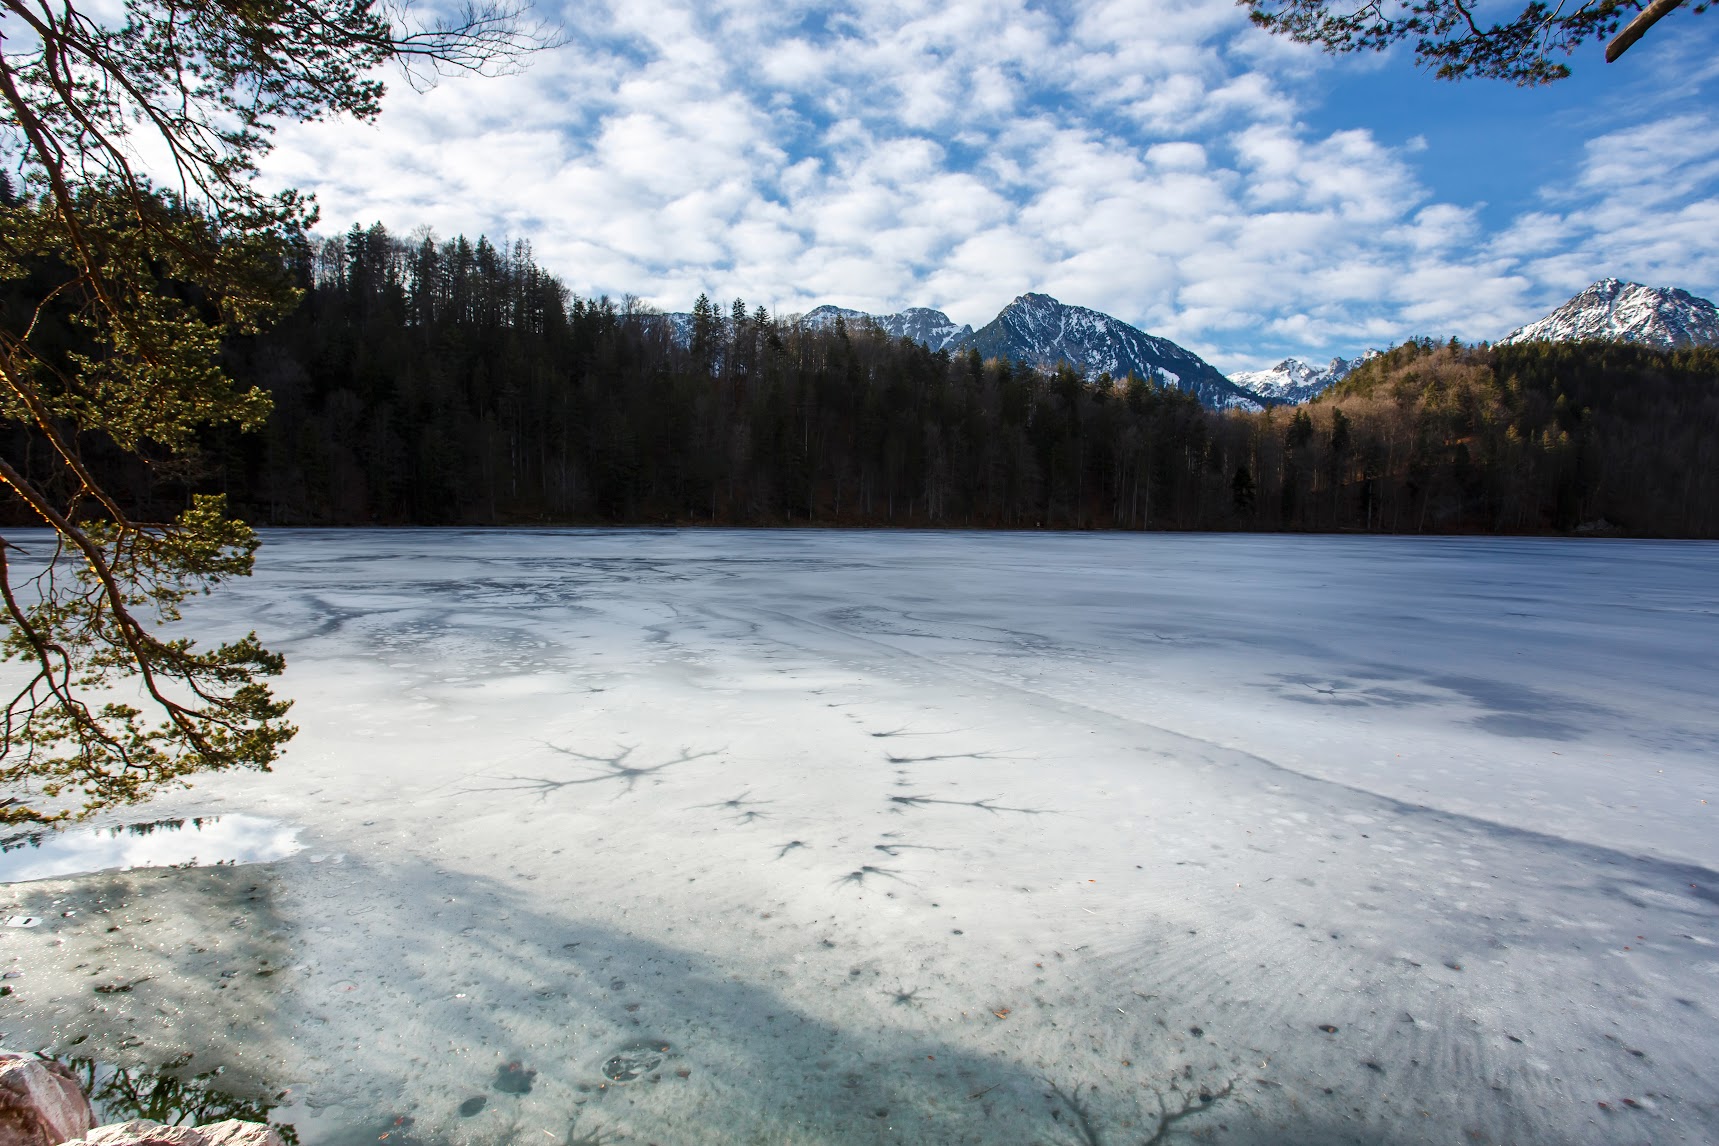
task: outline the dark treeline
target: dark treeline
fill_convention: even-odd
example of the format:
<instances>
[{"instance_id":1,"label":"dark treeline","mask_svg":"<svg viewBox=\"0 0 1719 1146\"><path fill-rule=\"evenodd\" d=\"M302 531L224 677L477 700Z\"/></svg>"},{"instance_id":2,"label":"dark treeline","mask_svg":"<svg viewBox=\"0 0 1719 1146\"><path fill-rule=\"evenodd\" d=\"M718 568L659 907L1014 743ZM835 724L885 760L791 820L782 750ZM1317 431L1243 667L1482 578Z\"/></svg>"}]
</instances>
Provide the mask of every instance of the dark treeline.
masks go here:
<instances>
[{"instance_id":1,"label":"dark treeline","mask_svg":"<svg viewBox=\"0 0 1719 1146\"><path fill-rule=\"evenodd\" d=\"M735 302L719 309L701 301L685 338L676 338L669 319L628 302L576 298L536 266L523 243L502 250L485 241L399 242L376 226L305 253L305 302L291 321L231 352L234 372L271 390L276 410L264 435L222 440L215 480L257 522L275 524L615 522L815 523L980 526L1156 527L1197 522L1227 506L1227 486L1207 473L1214 424L1192 398L1135 381L1090 383L1071 370L1050 373L934 352L869 328L806 329Z\"/></svg>"},{"instance_id":2,"label":"dark treeline","mask_svg":"<svg viewBox=\"0 0 1719 1146\"><path fill-rule=\"evenodd\" d=\"M1278 460L1283 525L1296 527L1527 532L1601 529L1645 536L1719 537L1719 347L1665 351L1619 342L1552 343L1470 347L1421 341L1403 345L1366 364L1306 408L1290 411Z\"/></svg>"},{"instance_id":3,"label":"dark treeline","mask_svg":"<svg viewBox=\"0 0 1719 1146\"><path fill-rule=\"evenodd\" d=\"M611 523L814 524L987 527L1530 532L1608 529L1639 535L1719 537L1719 351L1658 352L1619 344L1543 344L1495 348L1412 342L1366 364L1334 391L1304 407L1212 413L1176 389L935 352L864 325L812 330L735 302L717 309L701 299L687 331L635 302L577 298L535 263L526 244L395 239L378 226L303 248L292 270L306 293L295 315L266 334L230 344L229 369L272 392L276 411L261 434L213 434L200 471L136 471L127 479L133 500L169 509L193 490L222 491L255 523L283 525ZM30 443L14 428L9 456L20 457Z\"/></svg>"}]
</instances>

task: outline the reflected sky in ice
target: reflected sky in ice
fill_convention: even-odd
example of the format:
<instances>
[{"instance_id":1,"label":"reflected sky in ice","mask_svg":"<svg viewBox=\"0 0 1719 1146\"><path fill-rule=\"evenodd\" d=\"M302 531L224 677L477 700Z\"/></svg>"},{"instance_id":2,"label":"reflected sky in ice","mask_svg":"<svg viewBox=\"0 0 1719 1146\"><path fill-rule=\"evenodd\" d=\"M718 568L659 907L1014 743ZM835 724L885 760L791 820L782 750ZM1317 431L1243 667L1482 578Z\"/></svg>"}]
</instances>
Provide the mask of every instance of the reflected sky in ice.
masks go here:
<instances>
[{"instance_id":1,"label":"reflected sky in ice","mask_svg":"<svg viewBox=\"0 0 1719 1146\"><path fill-rule=\"evenodd\" d=\"M214 631L253 627L286 655L300 736L273 776L220 776L159 804L162 814L243 812L301 826L308 851L222 880L150 884L160 935L122 958L48 909L136 901L145 884L50 883L11 906L47 922L4 939L43 962L24 982L21 1030L119 1038L73 967L98 956L136 1014L173 1016L128 1053L226 1055L230 1029L306 1141L579 1141L1121 1143L1192 1136L1226 1142L1707 1141L1719 1134L1706 1073L1719 1039L1711 998L1719 967L1718 796L1719 546L1519 540L765 532L454 530L270 534L255 580L201 603L191 623Z\"/></svg>"}]
</instances>

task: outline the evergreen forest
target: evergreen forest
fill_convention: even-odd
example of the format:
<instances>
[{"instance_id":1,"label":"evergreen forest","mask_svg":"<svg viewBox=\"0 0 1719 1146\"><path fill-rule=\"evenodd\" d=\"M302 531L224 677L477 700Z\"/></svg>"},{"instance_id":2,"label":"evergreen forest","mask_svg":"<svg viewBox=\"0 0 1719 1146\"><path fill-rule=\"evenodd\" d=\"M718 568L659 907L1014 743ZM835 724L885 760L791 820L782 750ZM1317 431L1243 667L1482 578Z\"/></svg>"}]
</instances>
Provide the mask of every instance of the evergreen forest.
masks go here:
<instances>
[{"instance_id":1,"label":"evergreen forest","mask_svg":"<svg viewBox=\"0 0 1719 1146\"><path fill-rule=\"evenodd\" d=\"M264 333L228 340L226 365L239 381L267 389L275 409L261 432L211 431L197 465L139 466L113 453L111 482L153 513L176 513L193 492L221 492L255 525L675 524L1427 532L1597 532L1644 536L1719 537L1719 347L1669 352L1616 343L1545 343L1492 347L1414 340L1370 361L1311 404L1253 412L1210 412L1182 392L1149 383L930 351L864 323L812 329L735 301L718 307L701 298L687 328L635 301L579 298L535 262L527 243L395 238L379 225L300 246L287 270L303 293L295 313ZM32 434L15 420L6 426L8 456L31 466ZM85 447L103 465L102 443Z\"/></svg>"}]
</instances>

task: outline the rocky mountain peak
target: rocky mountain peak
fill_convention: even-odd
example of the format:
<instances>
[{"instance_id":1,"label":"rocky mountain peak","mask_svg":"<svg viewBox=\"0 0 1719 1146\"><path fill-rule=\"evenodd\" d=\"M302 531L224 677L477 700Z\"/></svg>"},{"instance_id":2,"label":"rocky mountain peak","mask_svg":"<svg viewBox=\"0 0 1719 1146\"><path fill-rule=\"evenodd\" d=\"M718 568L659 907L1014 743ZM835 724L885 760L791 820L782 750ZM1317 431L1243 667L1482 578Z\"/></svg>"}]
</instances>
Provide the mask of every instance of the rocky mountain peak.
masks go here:
<instances>
[{"instance_id":1,"label":"rocky mountain peak","mask_svg":"<svg viewBox=\"0 0 1719 1146\"><path fill-rule=\"evenodd\" d=\"M1192 393L1210 408L1257 408L1280 401L1239 388L1198 355L1169 340L1149 334L1110 315L1084 307L1064 303L1047 294L1030 292L1019 295L982 329L956 323L942 311L918 306L883 316L829 304L818 306L795 320L815 328L832 327L838 318L850 325L870 321L892 336L909 338L935 351L963 352L972 348L986 358L997 357L1045 369L1065 362L1091 377L1106 373L1119 380L1129 375ZM690 336L691 315L675 313L664 316L674 337L684 344Z\"/></svg>"},{"instance_id":2,"label":"rocky mountain peak","mask_svg":"<svg viewBox=\"0 0 1719 1146\"><path fill-rule=\"evenodd\" d=\"M1531 341L1569 341L1591 339L1607 339L1667 348L1695 345L1719 345L1719 308L1711 301L1672 287L1653 287L1609 277L1598 280L1546 316L1515 330L1499 341L1503 344Z\"/></svg>"},{"instance_id":3,"label":"rocky mountain peak","mask_svg":"<svg viewBox=\"0 0 1719 1146\"><path fill-rule=\"evenodd\" d=\"M807 312L800 320L813 327L832 326L838 316L849 324L870 320L893 337L906 337L933 350L952 349L972 333L971 325L954 323L946 313L931 308L913 307L893 314L875 315L860 311L826 304Z\"/></svg>"},{"instance_id":4,"label":"rocky mountain peak","mask_svg":"<svg viewBox=\"0 0 1719 1146\"><path fill-rule=\"evenodd\" d=\"M1323 369L1294 358L1287 358L1267 370L1236 372L1229 376L1230 381L1259 400L1262 405L1281 404L1298 404L1309 400L1344 378L1362 363L1379 354L1378 350L1370 349L1354 360L1335 357Z\"/></svg>"},{"instance_id":5,"label":"rocky mountain peak","mask_svg":"<svg viewBox=\"0 0 1719 1146\"><path fill-rule=\"evenodd\" d=\"M1112 316L1088 308L1066 304L1046 294L1031 292L1016 297L991 323L975 331L967 343L986 357L1000 357L1048 369L1065 362L1090 375L1107 373L1117 380L1129 374L1194 393L1207 407L1258 406L1257 399L1237 387L1197 355L1170 341L1147 333Z\"/></svg>"}]
</instances>

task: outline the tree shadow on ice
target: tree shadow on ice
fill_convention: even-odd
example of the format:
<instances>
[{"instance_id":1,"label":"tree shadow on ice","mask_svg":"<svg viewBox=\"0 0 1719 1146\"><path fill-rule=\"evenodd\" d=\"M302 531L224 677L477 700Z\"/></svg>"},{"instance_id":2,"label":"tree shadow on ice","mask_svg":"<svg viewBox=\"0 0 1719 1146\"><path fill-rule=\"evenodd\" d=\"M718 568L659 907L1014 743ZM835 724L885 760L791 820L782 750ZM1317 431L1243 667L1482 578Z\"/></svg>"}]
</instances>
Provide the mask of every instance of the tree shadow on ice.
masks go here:
<instances>
[{"instance_id":1,"label":"tree shadow on ice","mask_svg":"<svg viewBox=\"0 0 1719 1146\"><path fill-rule=\"evenodd\" d=\"M992 1108L1010 1095L1025 1105L1038 1081L1020 1068L964 1055L937 1040L903 1032L855 1032L795 1010L768 982L782 971L768 966L724 966L696 952L610 927L539 911L533 901L505 884L474 876L446 876L436 881L437 899L471 905L464 911L420 917L383 964L376 964L365 936L351 935L342 961L372 962L371 975L450 987L402 1001L398 1019L417 1044L471 1049L467 1080L426 1077L401 1055L363 1064L382 1091L403 1096L425 1140L476 1140L485 1129L478 1116L458 1117L460 1100L487 1092L498 1062L522 1058L536 1071L534 1098L555 1108L586 1137L640 1135L677 1140L868 1140L883 1123L918 1109L926 1140L947 1141L934 1099L944 1078L957 1090L969 1074L978 1087L997 1083ZM324 1097L348 1109L365 1105L365 1096L337 1091ZM937 1062L936 1070L894 1073L889 1063ZM490 1093L485 1114L506 1116L505 1101ZM361 1121L349 1137L376 1139ZM481 926L504 915L506 925Z\"/></svg>"},{"instance_id":2,"label":"tree shadow on ice","mask_svg":"<svg viewBox=\"0 0 1719 1146\"><path fill-rule=\"evenodd\" d=\"M305 980L297 1006L335 1025L298 1048L315 1064L310 1105L339 1106L344 1129L300 1123L309 1143L375 1142L388 1120L409 1117L420 1142L490 1142L518 1121L521 1144L549 1136L589 1141L1022 1143L1054 1142L1071 1124L1061 1094L1079 1094L1087 1124L1115 1146L1152 1140L1159 1113L1184 1100L1184 1092L1137 1077L1121 1085L1086 1077L1098 1063L1048 1058L994 1039L997 1022L980 1003L965 1017L928 1021L913 1007L882 1009L874 981L847 971L848 954L808 944L806 958L789 964L735 957L725 961L658 936L560 913L518 887L481 876L387 867L368 873L370 893L393 914L317 939L321 964L366 985L363 1006L328 994L327 975ZM1302 1111L1285 1125L1282 1110L1255 1135L1249 1095L1238 1089L1236 1099L1202 1117L1228 1125L1228 1142L1360 1141ZM782 993L791 974L827 984L823 994L796 981L798 992L828 1001L812 1014ZM529 1108L494 1081L505 1070L530 1071ZM959 1024L961 1042L937 1033L946 1022Z\"/></svg>"},{"instance_id":3,"label":"tree shadow on ice","mask_svg":"<svg viewBox=\"0 0 1719 1146\"><path fill-rule=\"evenodd\" d=\"M1593 718L1611 715L1607 709L1513 682L1456 675L1424 676L1387 667L1371 666L1330 675L1299 673L1273 674L1263 687L1293 703L1317 707L1405 709L1443 707L1465 702L1484 710L1464 723L1498 736L1566 741L1577 739Z\"/></svg>"},{"instance_id":4,"label":"tree shadow on ice","mask_svg":"<svg viewBox=\"0 0 1719 1146\"><path fill-rule=\"evenodd\" d=\"M956 800L920 795L897 795L887 797L891 812L899 813L906 809L915 809L933 805L941 805L972 808L993 814L1012 813L1032 816L1057 814L1053 809L1000 805L992 798L976 800Z\"/></svg>"},{"instance_id":5,"label":"tree shadow on ice","mask_svg":"<svg viewBox=\"0 0 1719 1146\"><path fill-rule=\"evenodd\" d=\"M268 1114L278 1079L270 1062L283 1052L280 1004L293 956L280 900L282 864L143 868L13 885L3 889L6 899L44 921L19 938L33 946L25 955L27 971L7 1001L7 1040L79 1062L105 1111L117 1118L144 1116L166 1121L222 1109Z\"/></svg>"},{"instance_id":6,"label":"tree shadow on ice","mask_svg":"<svg viewBox=\"0 0 1719 1146\"><path fill-rule=\"evenodd\" d=\"M1464 676L1446 675L1426 678L1428 684L1460 695L1487 711L1469 721L1471 725L1499 736L1564 741L1577 739L1594 717L1610 715L1604 708L1591 704L1579 703L1546 691L1508 681Z\"/></svg>"},{"instance_id":7,"label":"tree shadow on ice","mask_svg":"<svg viewBox=\"0 0 1719 1146\"><path fill-rule=\"evenodd\" d=\"M1295 703L1319 707L1369 708L1374 707L1407 708L1447 703L1447 699L1437 694L1398 688L1377 679L1368 679L1360 674L1324 675L1301 673L1271 674L1269 679L1276 683L1266 686L1283 698Z\"/></svg>"},{"instance_id":8,"label":"tree shadow on ice","mask_svg":"<svg viewBox=\"0 0 1719 1146\"><path fill-rule=\"evenodd\" d=\"M755 810L761 806L776 803L772 800L751 800L751 788L727 800L691 806L693 810L712 809L720 809L732 812L735 822L743 824L769 817L770 813Z\"/></svg>"},{"instance_id":9,"label":"tree shadow on ice","mask_svg":"<svg viewBox=\"0 0 1719 1146\"><path fill-rule=\"evenodd\" d=\"M1200 1118L1219 1113L1223 1104L1235 1094L1236 1082L1233 1078L1217 1086L1203 1085L1196 1090L1181 1090L1173 1079L1167 1088L1153 1090L1156 1108L1142 1104L1141 1126L1129 1125L1107 1134L1104 1118L1095 1112L1092 1092L1083 1098L1080 1083L1068 1090L1056 1083L1050 1085L1051 1094L1060 1105L1051 1107L1052 1120L1063 1124L1066 1111L1066 1133L1080 1146L1109 1146L1126 1141L1144 1146L1158 1146L1169 1141L1183 1123L1195 1120L1217 1122L1216 1118ZM1190 1125L1189 1130L1204 1129ZM1227 1131L1227 1123L1218 1124Z\"/></svg>"},{"instance_id":10,"label":"tree shadow on ice","mask_svg":"<svg viewBox=\"0 0 1719 1146\"><path fill-rule=\"evenodd\" d=\"M73 960L92 940L141 961L152 947L172 948L168 973L156 962L79 977L77 997L32 1015L31 1024L77 1045L49 1048L114 1061L159 1065L191 1048L199 1074L220 1067L260 1096L292 1089L292 1106L274 1113L315 1146L458 1143L653 1141L1107 1143L1163 1142L1223 1125L1231 1142L1391 1142L1375 1125L1363 1132L1324 1112L1286 1106L1247 1078L1224 1103L1199 1103L1199 1086L1150 1075L1118 1081L1115 1067L1082 1052L1017 1049L1015 1040L1043 1036L1044 1028L1020 1027L1000 1043L986 1029L996 1022L982 1004L961 1020L948 1013L950 984L940 988L939 1013L922 1020L918 1006L882 1010L905 1020L898 1026L881 1022L873 979L848 975L849 954L808 943L806 961L722 960L671 940L673 920L651 919L648 933L579 917L576 908L488 876L352 859L341 870L349 888L334 905L311 883L281 898L277 889L309 874L301 860L242 868L140 872L31 886L32 912L78 909L84 932L61 935ZM791 976L826 982L831 1004L812 1013L783 994ZM193 938L185 943L146 931L133 949L129 929L147 920ZM903 951L902 972L919 975L925 954ZM1195 1112L1168 1124L1159 1116L1184 1107ZM953 1039L936 1028L960 1023Z\"/></svg>"},{"instance_id":11,"label":"tree shadow on ice","mask_svg":"<svg viewBox=\"0 0 1719 1146\"><path fill-rule=\"evenodd\" d=\"M585 775L565 779L522 775L505 775L490 778L503 782L495 785L459 789L464 793L521 792L535 795L541 801L567 788L614 782L623 785L618 795L632 794L640 780L654 777L670 768L720 754L721 750L697 752L682 748L674 758L652 765L636 765L629 762L638 745L619 747L612 755L590 754L549 744L550 751L597 766Z\"/></svg>"},{"instance_id":12,"label":"tree shadow on ice","mask_svg":"<svg viewBox=\"0 0 1719 1146\"><path fill-rule=\"evenodd\" d=\"M907 756L886 754L886 762L893 764L910 764L959 760L1015 760L1021 758L988 751L976 751L954 753L932 754L917 756Z\"/></svg>"}]
</instances>

